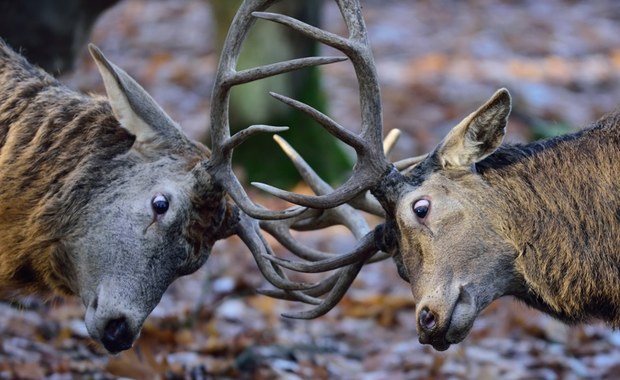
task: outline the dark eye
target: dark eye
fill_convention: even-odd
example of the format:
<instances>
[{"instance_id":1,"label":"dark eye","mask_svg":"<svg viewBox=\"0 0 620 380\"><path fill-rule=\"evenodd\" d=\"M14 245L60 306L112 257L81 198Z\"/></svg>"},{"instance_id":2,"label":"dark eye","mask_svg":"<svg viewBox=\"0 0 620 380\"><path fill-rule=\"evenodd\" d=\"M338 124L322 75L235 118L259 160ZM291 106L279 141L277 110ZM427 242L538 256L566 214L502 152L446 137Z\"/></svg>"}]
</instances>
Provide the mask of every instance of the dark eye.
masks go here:
<instances>
[{"instance_id":1,"label":"dark eye","mask_svg":"<svg viewBox=\"0 0 620 380\"><path fill-rule=\"evenodd\" d=\"M415 202L413 206L413 211L416 216L420 219L424 219L427 215L430 209L431 203L429 200L425 199L420 199Z\"/></svg>"},{"instance_id":2,"label":"dark eye","mask_svg":"<svg viewBox=\"0 0 620 380\"><path fill-rule=\"evenodd\" d=\"M161 215L165 213L168 210L169 206L169 202L165 195L159 194L152 199L152 207L156 214Z\"/></svg>"}]
</instances>

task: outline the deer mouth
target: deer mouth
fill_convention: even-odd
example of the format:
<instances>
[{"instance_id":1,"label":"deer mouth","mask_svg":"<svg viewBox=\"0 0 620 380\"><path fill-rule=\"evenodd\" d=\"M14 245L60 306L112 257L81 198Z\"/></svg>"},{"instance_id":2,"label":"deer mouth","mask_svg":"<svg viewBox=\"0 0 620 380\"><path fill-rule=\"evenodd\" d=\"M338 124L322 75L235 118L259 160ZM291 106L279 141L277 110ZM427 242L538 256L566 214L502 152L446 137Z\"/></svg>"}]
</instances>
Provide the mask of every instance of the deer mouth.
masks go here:
<instances>
[{"instance_id":1,"label":"deer mouth","mask_svg":"<svg viewBox=\"0 0 620 380\"><path fill-rule=\"evenodd\" d=\"M459 343L467 336L469 329L464 330L459 329L455 330L451 321L450 321L440 328L432 331L419 330L419 342L422 344L427 344L432 346L436 351L445 351L453 344Z\"/></svg>"},{"instance_id":2,"label":"deer mouth","mask_svg":"<svg viewBox=\"0 0 620 380\"><path fill-rule=\"evenodd\" d=\"M422 308L418 314L418 320L419 342L422 344L428 344L438 351L445 351L453 344L459 343L465 339L472 327L479 311L474 298L465 288L461 286L457 300L451 307L447 308L448 312L441 315L428 309Z\"/></svg>"},{"instance_id":3,"label":"deer mouth","mask_svg":"<svg viewBox=\"0 0 620 380\"><path fill-rule=\"evenodd\" d=\"M423 335L420 335L419 340L420 344L428 344L432 346L435 350L440 351L445 351L454 343L450 343L445 340L445 338L433 340L425 341L427 340L423 339Z\"/></svg>"}]
</instances>

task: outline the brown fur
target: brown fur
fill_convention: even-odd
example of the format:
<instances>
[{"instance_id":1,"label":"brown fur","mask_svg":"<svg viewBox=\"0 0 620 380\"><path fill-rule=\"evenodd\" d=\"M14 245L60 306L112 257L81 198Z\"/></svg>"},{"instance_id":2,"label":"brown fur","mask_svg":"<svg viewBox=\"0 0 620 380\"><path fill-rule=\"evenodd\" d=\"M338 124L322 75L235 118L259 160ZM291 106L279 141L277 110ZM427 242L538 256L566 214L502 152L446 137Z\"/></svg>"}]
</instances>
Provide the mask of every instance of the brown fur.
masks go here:
<instances>
[{"instance_id":1,"label":"brown fur","mask_svg":"<svg viewBox=\"0 0 620 380\"><path fill-rule=\"evenodd\" d=\"M72 274L71 259L64 254L61 242L63 236L70 232L72 220L105 179L106 166L126 164L112 160L130 149L134 138L117 124L107 100L89 98L73 92L42 71L31 66L3 44L0 50L0 202L3 206L0 215L0 294L6 296L17 291L21 293L50 293L73 294L74 279L65 277Z\"/></svg>"},{"instance_id":2,"label":"brown fur","mask_svg":"<svg viewBox=\"0 0 620 380\"><path fill-rule=\"evenodd\" d=\"M493 214L502 234L513 246L518 255L515 261L515 267L524 280L525 288L514 293L519 298L568 322L582 321L593 317L603 319L620 327L620 116L614 114L600 120L593 128L578 133L524 146L505 146L477 166L482 176L495 191L485 200L492 209L500 211Z\"/></svg>"},{"instance_id":3,"label":"brown fur","mask_svg":"<svg viewBox=\"0 0 620 380\"><path fill-rule=\"evenodd\" d=\"M530 305L569 323L599 318L620 327L620 115L615 113L599 121L592 127L577 133L524 145L501 145L511 105L509 93L504 88L454 128L428 157L404 176L394 171L373 192L387 211L386 225L377 239L384 249L393 252L401 276L409 281L416 303L417 323L421 341L442 350L466 338L479 312L495 299L505 295L513 295ZM425 205L426 212L420 213L419 205Z\"/></svg>"}]
</instances>

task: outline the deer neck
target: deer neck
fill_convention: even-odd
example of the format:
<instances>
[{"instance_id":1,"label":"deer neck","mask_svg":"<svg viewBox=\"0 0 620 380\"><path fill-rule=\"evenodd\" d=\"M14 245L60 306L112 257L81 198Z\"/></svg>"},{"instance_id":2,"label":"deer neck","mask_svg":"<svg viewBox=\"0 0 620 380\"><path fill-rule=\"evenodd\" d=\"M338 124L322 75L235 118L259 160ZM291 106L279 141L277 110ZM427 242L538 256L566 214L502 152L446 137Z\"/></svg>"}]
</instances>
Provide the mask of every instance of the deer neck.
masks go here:
<instances>
[{"instance_id":1,"label":"deer neck","mask_svg":"<svg viewBox=\"0 0 620 380\"><path fill-rule=\"evenodd\" d=\"M133 142L132 136L120 128L107 102L102 99L94 100L72 92L45 74L30 67L24 68L5 59L0 76L0 153L0 201L3 206L0 216L0 297L10 297L18 293L54 293L73 294L69 253L63 248L63 238L69 231L72 219L80 214L80 208L89 201L90 194L99 182L106 181L115 164L113 158L127 151ZM34 70L36 75L29 81L19 79L25 75L19 71ZM110 169L105 171L92 169L98 166Z\"/></svg>"},{"instance_id":2,"label":"deer neck","mask_svg":"<svg viewBox=\"0 0 620 380\"><path fill-rule=\"evenodd\" d=\"M619 327L620 321L620 131L617 115L598 122L593 128L570 135L522 146L504 146L496 153L478 165L478 169L495 191L495 198L491 203L494 210L501 210L496 224L506 239L515 249L515 270L522 278L522 284L513 293L530 305L549 313L567 322L575 322L599 317Z\"/></svg>"}]
</instances>

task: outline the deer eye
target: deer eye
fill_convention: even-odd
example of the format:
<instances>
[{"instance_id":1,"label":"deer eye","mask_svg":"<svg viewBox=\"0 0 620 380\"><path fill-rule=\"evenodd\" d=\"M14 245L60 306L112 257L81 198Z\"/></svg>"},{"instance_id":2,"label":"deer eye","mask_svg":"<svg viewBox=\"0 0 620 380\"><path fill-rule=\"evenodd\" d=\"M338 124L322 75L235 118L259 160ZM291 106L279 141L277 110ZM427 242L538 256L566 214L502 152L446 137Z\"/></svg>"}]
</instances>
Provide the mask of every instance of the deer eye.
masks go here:
<instances>
[{"instance_id":1,"label":"deer eye","mask_svg":"<svg viewBox=\"0 0 620 380\"><path fill-rule=\"evenodd\" d=\"M427 199L420 199L415 202L413 206L413 211L416 216L420 219L424 219L427 215L430 210L431 202Z\"/></svg>"},{"instance_id":2,"label":"deer eye","mask_svg":"<svg viewBox=\"0 0 620 380\"><path fill-rule=\"evenodd\" d=\"M159 194L152 199L152 207L156 214L161 215L165 213L168 210L169 206L169 202L165 195Z\"/></svg>"}]
</instances>

